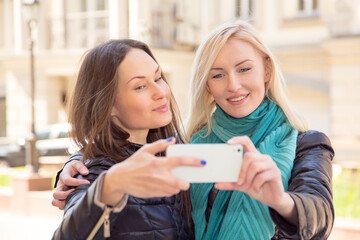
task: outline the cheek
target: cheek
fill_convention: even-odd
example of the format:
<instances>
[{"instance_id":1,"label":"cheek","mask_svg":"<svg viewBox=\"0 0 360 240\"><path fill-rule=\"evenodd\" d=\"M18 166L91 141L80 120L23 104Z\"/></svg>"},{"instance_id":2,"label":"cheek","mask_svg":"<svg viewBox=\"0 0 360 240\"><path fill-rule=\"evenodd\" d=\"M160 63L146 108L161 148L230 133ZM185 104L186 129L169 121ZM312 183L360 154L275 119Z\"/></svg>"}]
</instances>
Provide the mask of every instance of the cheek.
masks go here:
<instances>
[{"instance_id":1,"label":"cheek","mask_svg":"<svg viewBox=\"0 0 360 240\"><path fill-rule=\"evenodd\" d=\"M264 80L259 80L261 81L258 81L256 85L255 86L255 87L259 92L264 93L265 91L265 84L266 84Z\"/></svg>"},{"instance_id":2,"label":"cheek","mask_svg":"<svg viewBox=\"0 0 360 240\"><path fill-rule=\"evenodd\" d=\"M127 118L132 117L135 115L137 115L142 112L142 110L146 104L146 101L141 101L140 97L135 98L131 96L123 94L120 98L120 96L116 98L116 101L113 107L113 112L116 112L118 117L121 118Z\"/></svg>"},{"instance_id":3,"label":"cheek","mask_svg":"<svg viewBox=\"0 0 360 240\"><path fill-rule=\"evenodd\" d=\"M167 98L170 98L171 93L170 88L167 84L165 84L166 86L166 94Z\"/></svg>"},{"instance_id":4,"label":"cheek","mask_svg":"<svg viewBox=\"0 0 360 240\"><path fill-rule=\"evenodd\" d=\"M207 83L207 89L212 96L213 94L213 97L215 97L219 95L219 86L216 85L219 85L211 81Z\"/></svg>"}]
</instances>

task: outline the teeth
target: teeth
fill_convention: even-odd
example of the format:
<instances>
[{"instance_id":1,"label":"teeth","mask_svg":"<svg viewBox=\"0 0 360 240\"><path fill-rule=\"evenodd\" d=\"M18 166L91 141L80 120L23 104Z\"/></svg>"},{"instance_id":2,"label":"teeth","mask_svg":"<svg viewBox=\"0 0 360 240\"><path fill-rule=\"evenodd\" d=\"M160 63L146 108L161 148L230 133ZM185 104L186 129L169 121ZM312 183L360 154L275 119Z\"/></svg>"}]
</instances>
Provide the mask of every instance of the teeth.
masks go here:
<instances>
[{"instance_id":1,"label":"teeth","mask_svg":"<svg viewBox=\"0 0 360 240\"><path fill-rule=\"evenodd\" d=\"M246 96L242 96L237 98L232 98L228 100L232 102L243 100L241 99L243 99L247 96L245 95Z\"/></svg>"}]
</instances>

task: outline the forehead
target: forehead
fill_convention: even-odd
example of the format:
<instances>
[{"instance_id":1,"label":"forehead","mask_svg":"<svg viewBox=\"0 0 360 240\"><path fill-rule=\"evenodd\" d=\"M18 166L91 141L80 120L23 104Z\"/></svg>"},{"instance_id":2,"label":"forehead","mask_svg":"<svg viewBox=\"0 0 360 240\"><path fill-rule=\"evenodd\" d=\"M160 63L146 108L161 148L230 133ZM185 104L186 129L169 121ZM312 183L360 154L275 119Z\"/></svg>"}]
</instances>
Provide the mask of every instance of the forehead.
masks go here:
<instances>
[{"instance_id":1,"label":"forehead","mask_svg":"<svg viewBox=\"0 0 360 240\"><path fill-rule=\"evenodd\" d=\"M119 76L121 81L127 81L136 76L147 76L150 74L154 75L156 68L157 70L158 65L152 57L148 55L145 51L136 48L132 48L126 55L124 59L120 64L118 68L118 70Z\"/></svg>"},{"instance_id":2,"label":"forehead","mask_svg":"<svg viewBox=\"0 0 360 240\"><path fill-rule=\"evenodd\" d=\"M219 64L229 62L237 61L241 61L247 59L254 60L261 59L261 54L254 48L252 44L244 40L233 38L229 38L224 45L220 50L214 62L214 64Z\"/></svg>"}]
</instances>

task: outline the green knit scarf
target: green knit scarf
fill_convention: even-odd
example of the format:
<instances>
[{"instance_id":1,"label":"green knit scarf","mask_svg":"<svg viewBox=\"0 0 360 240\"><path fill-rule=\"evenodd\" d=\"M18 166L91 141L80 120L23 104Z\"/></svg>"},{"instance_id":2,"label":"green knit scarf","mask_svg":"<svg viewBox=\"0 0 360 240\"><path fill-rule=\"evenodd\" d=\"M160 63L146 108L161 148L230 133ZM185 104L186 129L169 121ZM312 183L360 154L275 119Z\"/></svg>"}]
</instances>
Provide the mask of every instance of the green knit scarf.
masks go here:
<instances>
[{"instance_id":1,"label":"green knit scarf","mask_svg":"<svg viewBox=\"0 0 360 240\"><path fill-rule=\"evenodd\" d=\"M291 126L282 110L272 101L265 99L263 103L253 112L249 115L243 118L234 118L226 114L218 105L212 117L212 130L209 136L203 137L207 131L206 126L193 136L190 143L224 143L234 136L238 136L245 135L249 136L257 149L261 153L270 155L277 165L281 172L284 189L287 190L288 185L295 156L296 144L298 131ZM192 215L195 226L195 236L197 240L230 239L264 239L269 240L274 234L274 224L269 214L268 207L260 202L253 199L245 193L237 191L219 191L214 202L208 223L206 223L205 213L208 203L208 195L213 187L212 183L191 184L190 192L192 207Z\"/></svg>"}]
</instances>

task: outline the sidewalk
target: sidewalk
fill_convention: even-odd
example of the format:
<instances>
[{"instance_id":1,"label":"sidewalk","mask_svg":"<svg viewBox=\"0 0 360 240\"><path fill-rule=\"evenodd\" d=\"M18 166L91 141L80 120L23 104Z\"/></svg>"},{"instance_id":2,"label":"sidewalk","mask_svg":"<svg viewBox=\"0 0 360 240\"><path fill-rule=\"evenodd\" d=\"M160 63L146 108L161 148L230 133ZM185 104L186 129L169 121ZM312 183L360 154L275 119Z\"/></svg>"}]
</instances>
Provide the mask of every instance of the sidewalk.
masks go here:
<instances>
[{"instance_id":1,"label":"sidewalk","mask_svg":"<svg viewBox=\"0 0 360 240\"><path fill-rule=\"evenodd\" d=\"M343 240L352 239L360 239L360 219L355 219L339 218L335 218L335 221L333 230L328 240L334 240L345 239Z\"/></svg>"},{"instance_id":2,"label":"sidewalk","mask_svg":"<svg viewBox=\"0 0 360 240\"><path fill-rule=\"evenodd\" d=\"M51 205L52 195L53 191L33 191L24 196L25 200L27 206L20 206L14 207L12 198L13 194L12 188L0 187L0 240L49 240L60 223L63 215L63 211L61 211Z\"/></svg>"},{"instance_id":3,"label":"sidewalk","mask_svg":"<svg viewBox=\"0 0 360 240\"><path fill-rule=\"evenodd\" d=\"M61 221L62 217L62 213L59 209L59 215L51 218L28 216L21 215L1 210L0 211L0 239L7 240L50 240L55 230L59 225Z\"/></svg>"}]
</instances>

